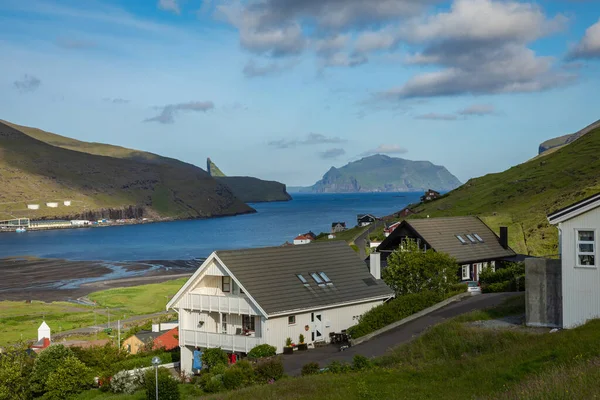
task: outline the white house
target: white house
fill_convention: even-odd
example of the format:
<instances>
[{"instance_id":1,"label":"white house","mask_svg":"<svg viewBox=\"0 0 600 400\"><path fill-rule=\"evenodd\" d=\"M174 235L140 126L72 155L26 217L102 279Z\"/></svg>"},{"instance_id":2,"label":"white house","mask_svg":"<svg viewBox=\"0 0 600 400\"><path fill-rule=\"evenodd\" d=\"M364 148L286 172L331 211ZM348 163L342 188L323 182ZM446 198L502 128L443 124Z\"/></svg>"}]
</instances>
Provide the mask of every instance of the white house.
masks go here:
<instances>
[{"instance_id":1,"label":"white house","mask_svg":"<svg viewBox=\"0 0 600 400\"><path fill-rule=\"evenodd\" d=\"M599 193L548 215L549 224L557 225L559 232L559 244L561 257L562 279L562 328L571 328L582 324L591 319L600 317L600 276L598 252L600 229L600 193Z\"/></svg>"},{"instance_id":2,"label":"white house","mask_svg":"<svg viewBox=\"0 0 600 400\"><path fill-rule=\"evenodd\" d=\"M356 324L360 315L391 298L394 292L380 279L380 267L375 262L371 274L368 267L344 241L312 243L304 246L289 246L213 252L166 306L167 310L173 309L179 313L179 337L182 371L192 373L193 350L219 347L228 352L244 355L257 345L266 343L276 347L278 353L282 353L287 337L291 338L294 343L298 343L300 334L304 335L306 343L328 342L330 333L339 332Z\"/></svg>"},{"instance_id":3,"label":"white house","mask_svg":"<svg viewBox=\"0 0 600 400\"><path fill-rule=\"evenodd\" d=\"M293 239L293 244L295 245L299 245L308 244L312 242L313 242L314 238L311 235L307 234L302 234Z\"/></svg>"},{"instance_id":4,"label":"white house","mask_svg":"<svg viewBox=\"0 0 600 400\"><path fill-rule=\"evenodd\" d=\"M63 200L63 205L66 206L71 206L71 200L65 200L64 202Z\"/></svg>"},{"instance_id":5,"label":"white house","mask_svg":"<svg viewBox=\"0 0 600 400\"><path fill-rule=\"evenodd\" d=\"M39 204L29 204L28 203L27 208L33 210L38 210L40 208Z\"/></svg>"},{"instance_id":6,"label":"white house","mask_svg":"<svg viewBox=\"0 0 600 400\"><path fill-rule=\"evenodd\" d=\"M46 205L47 207L52 208L56 208L58 207L58 203L56 202L47 202Z\"/></svg>"}]
</instances>

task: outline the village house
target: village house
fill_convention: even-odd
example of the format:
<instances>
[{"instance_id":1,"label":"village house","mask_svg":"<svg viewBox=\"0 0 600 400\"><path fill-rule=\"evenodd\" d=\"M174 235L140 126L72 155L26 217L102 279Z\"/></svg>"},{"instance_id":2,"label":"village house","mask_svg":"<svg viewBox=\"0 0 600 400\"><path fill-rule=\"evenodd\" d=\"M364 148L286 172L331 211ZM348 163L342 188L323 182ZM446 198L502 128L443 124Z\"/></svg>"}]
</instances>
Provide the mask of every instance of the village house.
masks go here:
<instances>
[{"instance_id":1,"label":"village house","mask_svg":"<svg viewBox=\"0 0 600 400\"><path fill-rule=\"evenodd\" d=\"M262 248L213 252L166 306L168 310L172 309L179 313L180 327L181 370L191 374L194 356L205 349L219 347L229 353L243 356L256 346L266 343L275 347L281 354L287 338L298 344L300 334L304 335L306 344L312 345L317 342L328 342L330 333L338 333L356 324L362 314L392 297L394 293L380 278L380 271L375 268L370 272L363 262L345 242L332 241L301 246Z\"/></svg>"},{"instance_id":2,"label":"village house","mask_svg":"<svg viewBox=\"0 0 600 400\"><path fill-rule=\"evenodd\" d=\"M44 320L40 326L39 325L38 332L38 339L36 343L31 344L30 348L35 352L39 352L46 348L50 346L51 342L51 329Z\"/></svg>"},{"instance_id":3,"label":"village house","mask_svg":"<svg viewBox=\"0 0 600 400\"><path fill-rule=\"evenodd\" d=\"M163 349L169 351L179 346L179 341L178 339L179 331L177 326L176 326L168 330L141 331L124 340L121 346L122 348L131 354L136 354L141 351L150 350Z\"/></svg>"},{"instance_id":4,"label":"village house","mask_svg":"<svg viewBox=\"0 0 600 400\"><path fill-rule=\"evenodd\" d=\"M401 221L398 221L384 228L384 236L387 237L401 224Z\"/></svg>"},{"instance_id":5,"label":"village house","mask_svg":"<svg viewBox=\"0 0 600 400\"><path fill-rule=\"evenodd\" d=\"M311 235L307 233L308 234L302 234L293 239L293 244L295 245L299 245L308 244L314 241L315 239L314 235Z\"/></svg>"},{"instance_id":6,"label":"village house","mask_svg":"<svg viewBox=\"0 0 600 400\"><path fill-rule=\"evenodd\" d=\"M331 229L331 233L333 234L344 231L348 228L346 228L346 223L344 222L333 222L332 225Z\"/></svg>"},{"instance_id":7,"label":"village house","mask_svg":"<svg viewBox=\"0 0 600 400\"><path fill-rule=\"evenodd\" d=\"M359 214L357 217L357 225L361 227L367 226L377 221L376 217L370 214Z\"/></svg>"},{"instance_id":8,"label":"village house","mask_svg":"<svg viewBox=\"0 0 600 400\"><path fill-rule=\"evenodd\" d=\"M421 198L421 201L424 202L430 201L438 198L441 197L441 194L434 190L431 189L427 190Z\"/></svg>"},{"instance_id":9,"label":"village house","mask_svg":"<svg viewBox=\"0 0 600 400\"><path fill-rule=\"evenodd\" d=\"M382 257L381 263L384 268L387 264L387 257L394 251L400 248L406 240L414 240L422 250L431 249L435 251L445 253L456 259L460 266L459 276L462 281L478 281L480 273L487 268L495 269L499 262L512 261L517 254L508 246L508 230L504 227L500 227L500 238L482 221L477 216L432 218L406 220L402 221L384 241L378 246L377 251L372 257Z\"/></svg>"}]
</instances>

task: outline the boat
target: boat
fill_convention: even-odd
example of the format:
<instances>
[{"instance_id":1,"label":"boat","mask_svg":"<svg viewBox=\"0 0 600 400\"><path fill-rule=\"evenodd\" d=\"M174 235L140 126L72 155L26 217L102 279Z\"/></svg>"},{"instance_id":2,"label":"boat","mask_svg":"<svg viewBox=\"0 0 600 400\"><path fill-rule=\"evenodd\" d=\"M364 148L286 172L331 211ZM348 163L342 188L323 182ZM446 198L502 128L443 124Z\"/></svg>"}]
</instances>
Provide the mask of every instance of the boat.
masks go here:
<instances>
[{"instance_id":1,"label":"boat","mask_svg":"<svg viewBox=\"0 0 600 400\"><path fill-rule=\"evenodd\" d=\"M18 227L20 228L16 228L16 232L19 233L23 233L27 231L26 228L22 227Z\"/></svg>"}]
</instances>

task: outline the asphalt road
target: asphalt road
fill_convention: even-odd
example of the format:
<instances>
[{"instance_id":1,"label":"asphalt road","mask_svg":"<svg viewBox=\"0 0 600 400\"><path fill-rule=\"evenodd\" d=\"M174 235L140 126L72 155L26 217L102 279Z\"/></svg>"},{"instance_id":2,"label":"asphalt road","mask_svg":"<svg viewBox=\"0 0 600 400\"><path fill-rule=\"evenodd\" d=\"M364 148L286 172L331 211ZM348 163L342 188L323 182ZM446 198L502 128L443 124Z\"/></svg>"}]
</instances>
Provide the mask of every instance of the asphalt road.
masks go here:
<instances>
[{"instance_id":1,"label":"asphalt road","mask_svg":"<svg viewBox=\"0 0 600 400\"><path fill-rule=\"evenodd\" d=\"M354 243L358 248L361 259L366 259L367 256L365 250L370 233L376 230L380 227L384 225L383 221L378 220L370 225L368 226L370 227L354 239Z\"/></svg>"},{"instance_id":2,"label":"asphalt road","mask_svg":"<svg viewBox=\"0 0 600 400\"><path fill-rule=\"evenodd\" d=\"M422 334L430 327L451 318L473 311L496 306L503 302L506 298L517 295L517 293L495 293L491 294L484 294L468 297L459 302L453 303L443 308L394 329L368 341L340 352L338 345L331 345L302 352L295 351L293 355L284 355L283 360L285 371L288 375L295 376L300 375L302 366L310 362L317 362L322 368L334 361L351 363L355 354L359 354L370 358L383 355L390 349L408 342Z\"/></svg>"}]
</instances>

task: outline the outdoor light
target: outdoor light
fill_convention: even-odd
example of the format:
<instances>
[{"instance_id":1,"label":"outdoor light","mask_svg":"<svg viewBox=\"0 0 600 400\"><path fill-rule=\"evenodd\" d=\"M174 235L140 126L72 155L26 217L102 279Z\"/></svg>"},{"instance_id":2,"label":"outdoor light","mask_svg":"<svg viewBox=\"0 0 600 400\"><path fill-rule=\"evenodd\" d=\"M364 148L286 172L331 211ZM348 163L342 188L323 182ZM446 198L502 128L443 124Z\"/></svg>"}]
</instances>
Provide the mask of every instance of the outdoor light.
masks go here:
<instances>
[{"instance_id":1,"label":"outdoor light","mask_svg":"<svg viewBox=\"0 0 600 400\"><path fill-rule=\"evenodd\" d=\"M154 356L151 361L151 362L155 369L155 391L156 389L155 399L158 400L158 367L161 363L161 359L157 356Z\"/></svg>"}]
</instances>

